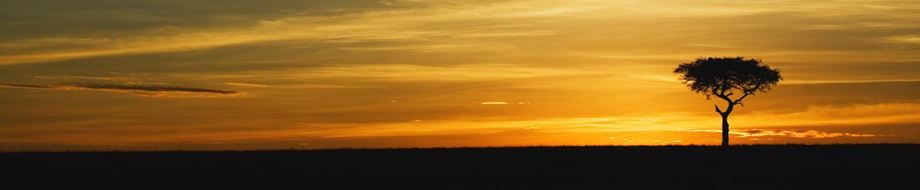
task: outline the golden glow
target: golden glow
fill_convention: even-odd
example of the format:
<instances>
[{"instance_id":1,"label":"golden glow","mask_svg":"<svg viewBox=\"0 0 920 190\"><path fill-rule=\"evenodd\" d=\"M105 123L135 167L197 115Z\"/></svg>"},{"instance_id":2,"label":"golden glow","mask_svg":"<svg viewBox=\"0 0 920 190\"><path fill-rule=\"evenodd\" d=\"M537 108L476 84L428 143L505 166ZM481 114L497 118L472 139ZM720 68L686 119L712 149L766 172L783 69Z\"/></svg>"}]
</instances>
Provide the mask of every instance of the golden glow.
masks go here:
<instances>
[{"instance_id":1,"label":"golden glow","mask_svg":"<svg viewBox=\"0 0 920 190\"><path fill-rule=\"evenodd\" d=\"M771 92L750 97L729 118L736 143L776 143L919 142L920 86L920 1L814 1L784 0L732 2L716 1L503 0L499 1L388 0L251 6L253 2L227 3L242 10L191 11L180 9L138 11L135 17L102 17L90 11L58 10L69 17L33 17L46 10L39 4L24 4L23 12L12 13L0 26L18 29L3 34L0 46L0 150L123 149L217 149L478 146L686 144L718 144L720 118L705 97L688 91L671 72L677 65L701 57L745 56L779 69L785 79Z\"/></svg>"}]
</instances>

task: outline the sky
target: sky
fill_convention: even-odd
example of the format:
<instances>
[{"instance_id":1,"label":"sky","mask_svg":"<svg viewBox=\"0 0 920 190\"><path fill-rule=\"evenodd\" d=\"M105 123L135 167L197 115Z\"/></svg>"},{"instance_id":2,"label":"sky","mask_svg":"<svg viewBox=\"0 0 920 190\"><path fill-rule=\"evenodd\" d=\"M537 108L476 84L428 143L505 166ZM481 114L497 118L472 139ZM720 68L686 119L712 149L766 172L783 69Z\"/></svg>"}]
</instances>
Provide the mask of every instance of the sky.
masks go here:
<instances>
[{"instance_id":1,"label":"sky","mask_svg":"<svg viewBox=\"0 0 920 190\"><path fill-rule=\"evenodd\" d=\"M920 18L920 0L771 0L767 1L605 0L267 0L263 1L151 0L5 0L0 3L0 113L0 151L121 150L214 150L529 146L632 145L718 145L721 141L721 119L712 104L726 105L689 90L673 72L677 65L708 57L746 57L780 70L783 80L769 92L749 97L729 117L732 144L920 143Z\"/></svg>"}]
</instances>

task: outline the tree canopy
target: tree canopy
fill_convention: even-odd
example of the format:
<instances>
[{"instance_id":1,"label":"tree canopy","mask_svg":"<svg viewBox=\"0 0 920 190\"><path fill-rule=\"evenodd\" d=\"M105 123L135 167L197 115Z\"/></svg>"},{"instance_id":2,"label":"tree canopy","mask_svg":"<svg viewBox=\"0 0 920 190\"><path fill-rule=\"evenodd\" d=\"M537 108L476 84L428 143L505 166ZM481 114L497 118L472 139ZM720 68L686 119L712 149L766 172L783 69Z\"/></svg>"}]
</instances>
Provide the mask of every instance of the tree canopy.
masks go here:
<instances>
[{"instance_id":1,"label":"tree canopy","mask_svg":"<svg viewBox=\"0 0 920 190\"><path fill-rule=\"evenodd\" d=\"M742 57L711 58L699 58L693 62L680 64L674 73L680 74L680 80L691 88L692 91L705 94L708 99L714 95L724 99L731 95L734 90L742 91L745 96L754 94L756 92L766 92L776 85L778 81L782 79L777 69L772 69L766 65L762 65L759 60L751 59L746 60Z\"/></svg>"}]
</instances>

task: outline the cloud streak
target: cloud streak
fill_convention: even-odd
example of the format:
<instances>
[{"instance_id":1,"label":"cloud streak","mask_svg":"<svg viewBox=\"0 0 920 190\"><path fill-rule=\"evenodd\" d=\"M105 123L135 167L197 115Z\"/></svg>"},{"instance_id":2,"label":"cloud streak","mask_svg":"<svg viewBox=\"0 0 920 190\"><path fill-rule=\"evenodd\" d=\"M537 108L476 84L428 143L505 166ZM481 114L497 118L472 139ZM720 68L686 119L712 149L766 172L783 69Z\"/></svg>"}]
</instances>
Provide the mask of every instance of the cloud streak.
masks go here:
<instances>
[{"instance_id":1,"label":"cloud streak","mask_svg":"<svg viewBox=\"0 0 920 190\"><path fill-rule=\"evenodd\" d=\"M889 37L885 39L888 42L899 43L903 43L920 44L920 34L916 34L918 35L913 35L895 36Z\"/></svg>"},{"instance_id":2,"label":"cloud streak","mask_svg":"<svg viewBox=\"0 0 920 190\"><path fill-rule=\"evenodd\" d=\"M242 83L226 82L225 85L237 86L252 87L267 87L267 85L255 84L246 83Z\"/></svg>"},{"instance_id":3,"label":"cloud streak","mask_svg":"<svg viewBox=\"0 0 920 190\"><path fill-rule=\"evenodd\" d=\"M131 85L109 84L103 84L83 83L85 84L63 85L42 85L20 84L0 84L0 88L42 89L47 90L57 90L80 91L86 90L97 91L123 93L146 97L237 97L242 96L245 92L233 91L229 91L198 88L192 88L168 86L148 85Z\"/></svg>"},{"instance_id":4,"label":"cloud streak","mask_svg":"<svg viewBox=\"0 0 920 190\"><path fill-rule=\"evenodd\" d=\"M222 46L284 40L304 40L349 43L371 41L415 41L433 38L477 38L500 37L527 37L553 35L554 31L515 28L498 31L486 31L472 32L455 28L419 27L428 25L437 26L452 22L469 21L480 21L486 19L513 19L544 18L566 14L588 11L599 7L589 4L579 4L547 3L535 4L524 1L513 1L504 3L470 4L461 6L440 4L436 2L412 2L424 4L423 8L415 8L398 11L373 11L335 16L294 16L271 20L264 20L252 25L241 27L218 27L214 29L177 28L169 32L161 32L155 29L148 31L151 35L140 35L115 38L99 38L49 37L0 43L0 50L11 51L25 47L43 50L16 54L0 55L0 64L7 64L54 61L113 55L184 51L204 49Z\"/></svg>"},{"instance_id":5,"label":"cloud streak","mask_svg":"<svg viewBox=\"0 0 920 190\"><path fill-rule=\"evenodd\" d=\"M647 34L655 34L656 27L642 27L648 31L630 29L630 20L641 21L695 19L750 16L760 14L785 13L808 13L812 16L841 18L858 15L876 18L855 23L855 29L870 27L903 26L913 21L917 14L887 14L892 11L909 12L920 9L915 3L895 1L851 2L758 1L745 3L666 1L621 1L577 0L561 2L534 0L516 0L496 2L466 1L447 3L440 1L401 0L387 3L395 6L380 6L375 9L352 10L345 14L318 16L311 14L292 14L286 17L271 17L245 24L220 27L152 26L148 29L113 37L95 37L45 36L5 42L0 42L0 51L7 52L0 55L0 64L10 64L53 61L102 56L198 50L224 46L275 41L294 40L322 43L346 43L392 41L434 42L450 44L457 40L481 40L478 42L494 42L496 38L542 37L555 36L571 38L573 34L581 34L580 38L593 38L597 36L582 28L564 28L566 23L575 23L581 26L595 26L598 22L617 26L619 35L640 38ZM443 44L429 45L412 45L393 47L349 47L343 49L353 51L390 51L394 50L435 51L474 49L479 47L455 47ZM841 23L817 23L805 22L783 27L797 27L840 28ZM886 41L909 43L917 43L917 36L895 36ZM661 25L670 31L681 26ZM674 43L699 44L696 40L684 41ZM621 43L644 43L637 41ZM741 28L755 27L753 24Z\"/></svg>"},{"instance_id":6,"label":"cloud streak","mask_svg":"<svg viewBox=\"0 0 920 190\"><path fill-rule=\"evenodd\" d=\"M176 143L180 144L224 144L224 142L214 141L183 141L179 142Z\"/></svg>"},{"instance_id":7,"label":"cloud streak","mask_svg":"<svg viewBox=\"0 0 920 190\"><path fill-rule=\"evenodd\" d=\"M110 81L129 82L133 82L139 80L135 78L117 77L97 77L75 76L32 76L35 78L45 79L66 80L77 79L77 80L81 79L98 80Z\"/></svg>"},{"instance_id":8,"label":"cloud streak","mask_svg":"<svg viewBox=\"0 0 920 190\"><path fill-rule=\"evenodd\" d=\"M823 138L846 137L873 137L881 135L867 134L837 133L831 133L814 130L777 130L755 129L734 129L729 132L730 134L737 135L742 138L755 137L776 136L798 138ZM707 129L703 130L699 129L667 129L670 131L693 132L700 132L721 133L722 131L718 129Z\"/></svg>"}]
</instances>

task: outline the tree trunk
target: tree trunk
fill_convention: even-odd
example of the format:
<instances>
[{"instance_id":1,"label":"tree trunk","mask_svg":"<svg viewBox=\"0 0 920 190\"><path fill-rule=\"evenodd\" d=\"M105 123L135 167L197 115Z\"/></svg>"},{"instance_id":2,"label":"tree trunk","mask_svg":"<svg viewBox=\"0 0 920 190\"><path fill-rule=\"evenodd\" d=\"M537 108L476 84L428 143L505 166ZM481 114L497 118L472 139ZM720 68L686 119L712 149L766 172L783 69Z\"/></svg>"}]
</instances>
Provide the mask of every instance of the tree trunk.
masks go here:
<instances>
[{"instance_id":1,"label":"tree trunk","mask_svg":"<svg viewBox=\"0 0 920 190\"><path fill-rule=\"evenodd\" d=\"M724 147L728 147L729 145L729 129L728 118L728 114L722 114L722 146Z\"/></svg>"}]
</instances>

